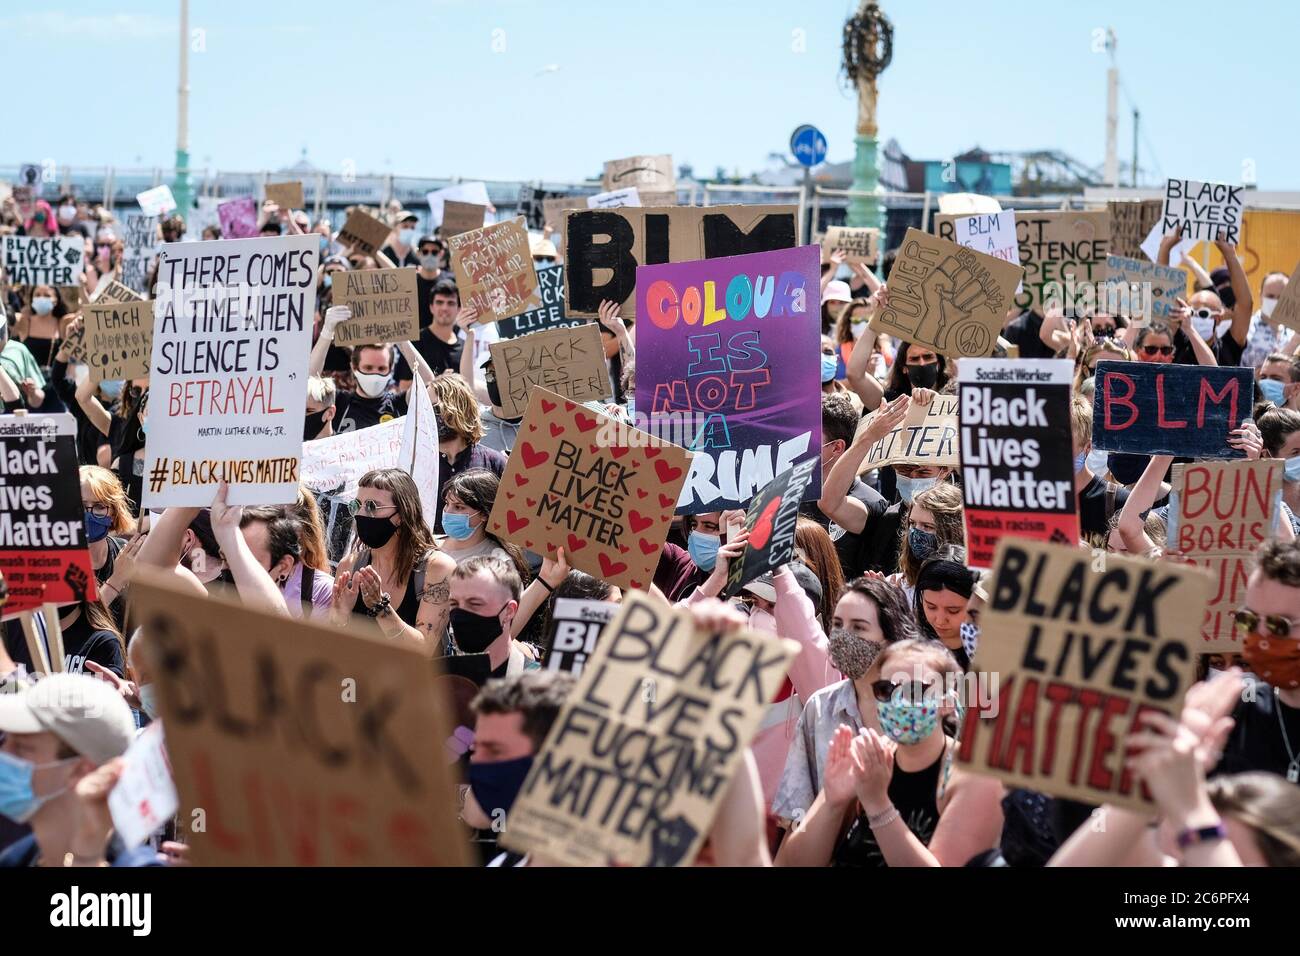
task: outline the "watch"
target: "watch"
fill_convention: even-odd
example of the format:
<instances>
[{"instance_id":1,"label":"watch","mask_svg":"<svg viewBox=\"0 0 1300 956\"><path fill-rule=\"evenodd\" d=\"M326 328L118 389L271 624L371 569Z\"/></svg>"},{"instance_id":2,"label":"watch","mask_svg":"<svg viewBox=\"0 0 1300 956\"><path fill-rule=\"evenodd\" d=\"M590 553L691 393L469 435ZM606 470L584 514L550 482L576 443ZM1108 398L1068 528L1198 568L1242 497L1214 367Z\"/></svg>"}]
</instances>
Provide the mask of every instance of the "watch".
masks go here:
<instances>
[{"instance_id":1,"label":"watch","mask_svg":"<svg viewBox=\"0 0 1300 956\"><path fill-rule=\"evenodd\" d=\"M1178 834L1177 843L1180 848L1185 849L1196 844L1225 839L1229 836L1224 822L1220 821L1213 825L1202 827L1185 829Z\"/></svg>"}]
</instances>

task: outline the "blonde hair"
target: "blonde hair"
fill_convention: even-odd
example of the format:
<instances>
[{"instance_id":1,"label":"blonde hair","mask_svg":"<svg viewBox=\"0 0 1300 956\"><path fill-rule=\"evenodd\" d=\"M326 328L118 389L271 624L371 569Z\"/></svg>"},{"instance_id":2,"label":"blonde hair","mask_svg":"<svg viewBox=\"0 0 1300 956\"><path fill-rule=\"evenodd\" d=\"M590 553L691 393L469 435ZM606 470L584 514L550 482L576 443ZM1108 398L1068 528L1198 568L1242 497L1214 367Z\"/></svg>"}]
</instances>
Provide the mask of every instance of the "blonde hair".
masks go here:
<instances>
[{"instance_id":1,"label":"blonde hair","mask_svg":"<svg viewBox=\"0 0 1300 956\"><path fill-rule=\"evenodd\" d=\"M476 444L484 438L486 431L482 423L479 404L469 385L457 375L445 375L437 378L432 382L439 419L471 445Z\"/></svg>"},{"instance_id":2,"label":"blonde hair","mask_svg":"<svg viewBox=\"0 0 1300 956\"><path fill-rule=\"evenodd\" d=\"M930 511L934 515L937 538L934 554L951 545L965 547L963 501L962 493L954 483L940 482L930 488L915 495L908 514L918 506ZM900 527L901 541L899 567L909 585L914 586L925 558L915 558L908 544L909 529L905 520Z\"/></svg>"},{"instance_id":3,"label":"blonde hair","mask_svg":"<svg viewBox=\"0 0 1300 956\"><path fill-rule=\"evenodd\" d=\"M110 508L113 520L110 531L123 535L131 535L135 530L136 522L131 513L128 497L117 476L110 470L97 465L82 465L79 469L79 480L87 484L96 501L105 504Z\"/></svg>"},{"instance_id":4,"label":"blonde hair","mask_svg":"<svg viewBox=\"0 0 1300 956\"><path fill-rule=\"evenodd\" d=\"M307 385L307 397L310 402L327 406L335 405L337 385L333 379L316 375L308 376Z\"/></svg>"},{"instance_id":5,"label":"blonde hair","mask_svg":"<svg viewBox=\"0 0 1300 956\"><path fill-rule=\"evenodd\" d=\"M297 502L286 509L300 520L300 533L301 559L304 564L317 570L329 572L330 567L323 526L317 502L313 493L305 485L300 485Z\"/></svg>"},{"instance_id":6,"label":"blonde hair","mask_svg":"<svg viewBox=\"0 0 1300 956\"><path fill-rule=\"evenodd\" d=\"M1133 354L1123 343L1109 339L1096 342L1077 357L1074 381L1074 390L1077 394L1088 376L1087 370L1097 356L1106 353L1115 356L1121 361L1134 361Z\"/></svg>"},{"instance_id":7,"label":"blonde hair","mask_svg":"<svg viewBox=\"0 0 1300 956\"><path fill-rule=\"evenodd\" d=\"M1080 396L1075 395L1072 399L1070 407L1070 413L1072 434L1076 448L1082 448L1091 443L1093 422L1092 403Z\"/></svg>"}]
</instances>

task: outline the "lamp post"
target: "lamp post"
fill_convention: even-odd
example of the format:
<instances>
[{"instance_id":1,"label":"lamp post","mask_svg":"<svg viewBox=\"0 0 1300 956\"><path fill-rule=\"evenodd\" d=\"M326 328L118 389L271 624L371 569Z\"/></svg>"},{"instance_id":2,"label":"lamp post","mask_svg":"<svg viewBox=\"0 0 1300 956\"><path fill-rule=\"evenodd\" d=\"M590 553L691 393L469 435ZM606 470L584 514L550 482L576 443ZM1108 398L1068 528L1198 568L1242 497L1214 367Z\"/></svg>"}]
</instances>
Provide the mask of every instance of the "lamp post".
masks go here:
<instances>
[{"instance_id":1,"label":"lamp post","mask_svg":"<svg viewBox=\"0 0 1300 956\"><path fill-rule=\"evenodd\" d=\"M877 159L879 146L876 118L877 93L876 80L892 60L893 26L874 0L863 0L858 13L845 22L843 36L843 68L847 79L857 90L859 105L855 142L852 191L875 195L851 197L848 209L848 222L850 226L884 229L884 208L878 196L880 191Z\"/></svg>"},{"instance_id":2,"label":"lamp post","mask_svg":"<svg viewBox=\"0 0 1300 956\"><path fill-rule=\"evenodd\" d=\"M172 192L177 205L176 212L188 221L192 205L189 169L188 132L188 100L189 94L188 71L189 34L188 21L188 0L180 0L180 29L177 142L174 180L172 186Z\"/></svg>"}]
</instances>

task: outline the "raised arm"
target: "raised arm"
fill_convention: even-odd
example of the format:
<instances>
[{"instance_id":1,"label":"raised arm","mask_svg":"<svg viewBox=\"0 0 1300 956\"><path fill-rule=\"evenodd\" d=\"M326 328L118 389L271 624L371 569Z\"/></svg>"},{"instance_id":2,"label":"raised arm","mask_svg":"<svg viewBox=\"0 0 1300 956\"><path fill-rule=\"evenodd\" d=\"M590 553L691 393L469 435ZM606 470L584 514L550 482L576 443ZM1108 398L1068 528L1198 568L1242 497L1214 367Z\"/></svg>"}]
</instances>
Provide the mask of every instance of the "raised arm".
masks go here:
<instances>
[{"instance_id":1,"label":"raised arm","mask_svg":"<svg viewBox=\"0 0 1300 956\"><path fill-rule=\"evenodd\" d=\"M111 426L111 415L94 395L99 384L88 377L76 385L75 398L93 426L103 434L108 436Z\"/></svg>"},{"instance_id":2,"label":"raised arm","mask_svg":"<svg viewBox=\"0 0 1300 956\"><path fill-rule=\"evenodd\" d=\"M245 540L240 527L242 507L227 505L228 485L223 481L219 486L210 512L213 535L219 544L227 567L230 571L242 602L253 609L289 615L283 594L265 569L261 567Z\"/></svg>"},{"instance_id":3,"label":"raised arm","mask_svg":"<svg viewBox=\"0 0 1300 956\"><path fill-rule=\"evenodd\" d=\"M904 421L910 404L910 396L902 395L878 410L867 426L859 431L850 446L836 462L828 475L824 476L822 492L817 504L824 515L841 527L856 534L864 529L869 516L866 506L858 500L849 496L848 492L872 446Z\"/></svg>"},{"instance_id":4,"label":"raised arm","mask_svg":"<svg viewBox=\"0 0 1300 956\"><path fill-rule=\"evenodd\" d=\"M463 380L470 386L479 402L483 404L492 404L484 383L478 374L475 362L475 340L478 312L473 305L462 306L456 318L456 325L462 329L465 337L460 360L459 372Z\"/></svg>"},{"instance_id":5,"label":"raised arm","mask_svg":"<svg viewBox=\"0 0 1300 956\"><path fill-rule=\"evenodd\" d=\"M564 548L557 548L555 560L545 556L538 576L531 581L521 594L518 609L511 623L511 637L517 639L524 630L531 619L550 597L567 576L570 569L564 554Z\"/></svg>"},{"instance_id":6,"label":"raised arm","mask_svg":"<svg viewBox=\"0 0 1300 956\"><path fill-rule=\"evenodd\" d=\"M351 311L349 307L343 306L330 306L326 311L319 337L310 354L308 374L318 376L322 374L327 354L333 342L337 327L342 322L351 318Z\"/></svg>"},{"instance_id":7,"label":"raised arm","mask_svg":"<svg viewBox=\"0 0 1300 956\"><path fill-rule=\"evenodd\" d=\"M1229 272L1231 286L1234 297L1233 314L1230 334L1239 345L1246 346L1250 321L1253 311L1253 299L1250 286L1235 247L1225 239L1216 239L1215 245L1224 259Z\"/></svg>"},{"instance_id":8,"label":"raised arm","mask_svg":"<svg viewBox=\"0 0 1300 956\"><path fill-rule=\"evenodd\" d=\"M1150 509L1164 488L1163 478L1173 460L1171 456L1158 455L1152 456L1138 481L1131 490L1120 513L1117 528L1128 552L1149 557L1156 548L1145 532L1143 514Z\"/></svg>"},{"instance_id":9,"label":"raised arm","mask_svg":"<svg viewBox=\"0 0 1300 956\"><path fill-rule=\"evenodd\" d=\"M879 381L870 371L871 360L877 335L875 331L868 326L854 345L846 369L846 383L862 401L864 409L871 411L878 409L883 400L884 394L883 387Z\"/></svg>"}]
</instances>

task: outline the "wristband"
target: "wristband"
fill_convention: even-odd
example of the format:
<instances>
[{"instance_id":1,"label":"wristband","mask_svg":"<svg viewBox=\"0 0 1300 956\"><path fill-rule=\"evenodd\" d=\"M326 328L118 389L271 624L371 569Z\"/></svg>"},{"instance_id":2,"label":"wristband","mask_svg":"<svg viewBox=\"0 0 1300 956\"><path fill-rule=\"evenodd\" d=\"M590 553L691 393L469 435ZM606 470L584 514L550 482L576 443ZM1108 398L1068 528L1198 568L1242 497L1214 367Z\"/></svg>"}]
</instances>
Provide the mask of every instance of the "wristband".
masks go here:
<instances>
[{"instance_id":1,"label":"wristband","mask_svg":"<svg viewBox=\"0 0 1300 956\"><path fill-rule=\"evenodd\" d=\"M367 615L373 618L377 618L389 610L391 606L390 597L387 593L383 593L378 603L372 606L367 605L366 610Z\"/></svg>"},{"instance_id":2,"label":"wristband","mask_svg":"<svg viewBox=\"0 0 1300 956\"><path fill-rule=\"evenodd\" d=\"M555 589L539 575L536 579L547 591L553 594Z\"/></svg>"},{"instance_id":3,"label":"wristband","mask_svg":"<svg viewBox=\"0 0 1300 956\"><path fill-rule=\"evenodd\" d=\"M1220 821L1213 825L1196 828L1188 828L1179 833L1177 837L1177 844L1182 849L1186 849L1192 845L1226 839L1228 835L1224 822Z\"/></svg>"},{"instance_id":4,"label":"wristband","mask_svg":"<svg viewBox=\"0 0 1300 956\"><path fill-rule=\"evenodd\" d=\"M869 828L873 830L883 827L892 823L902 815L895 806L891 805L888 809L875 816L868 815L867 820Z\"/></svg>"}]
</instances>

